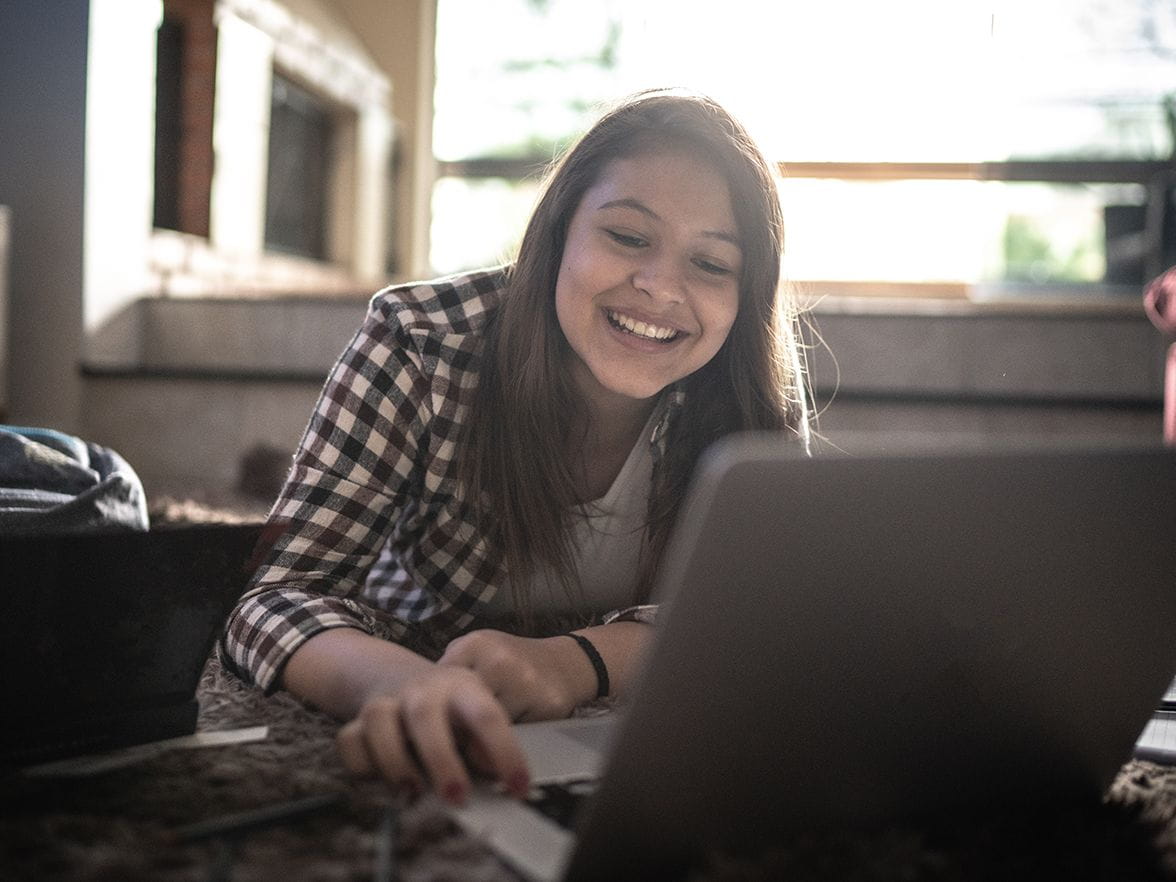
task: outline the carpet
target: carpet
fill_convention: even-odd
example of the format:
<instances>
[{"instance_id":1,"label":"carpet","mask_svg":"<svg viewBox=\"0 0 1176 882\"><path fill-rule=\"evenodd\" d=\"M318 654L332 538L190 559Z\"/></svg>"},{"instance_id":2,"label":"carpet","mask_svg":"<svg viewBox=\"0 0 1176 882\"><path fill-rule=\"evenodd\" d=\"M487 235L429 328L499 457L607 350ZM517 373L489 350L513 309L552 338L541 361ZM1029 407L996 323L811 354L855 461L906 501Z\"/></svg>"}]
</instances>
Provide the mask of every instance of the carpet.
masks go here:
<instances>
[{"instance_id":1,"label":"carpet","mask_svg":"<svg viewBox=\"0 0 1176 882\"><path fill-rule=\"evenodd\" d=\"M215 731L266 724L269 738L261 742L161 753L129 766L83 777L37 778L8 774L0 785L0 880L237 880L463 880L514 882L517 878L480 844L463 835L446 817L434 796L404 804L377 783L351 780L342 768L332 744L337 722L284 694L266 697L227 673L213 654L201 678L199 730ZM1127 763L1101 803L1031 809L1011 804L997 813L946 816L923 824L898 824L871 831L798 832L765 853L748 859L716 855L692 877L693 882L765 882L769 880L842 880L922 882L928 880L1046 879L1152 880L1176 878L1176 769L1143 762ZM234 837L190 838L194 824L316 795L335 799L318 810ZM197 500L164 498L151 503L153 522L231 520L253 517L257 514Z\"/></svg>"}]
</instances>

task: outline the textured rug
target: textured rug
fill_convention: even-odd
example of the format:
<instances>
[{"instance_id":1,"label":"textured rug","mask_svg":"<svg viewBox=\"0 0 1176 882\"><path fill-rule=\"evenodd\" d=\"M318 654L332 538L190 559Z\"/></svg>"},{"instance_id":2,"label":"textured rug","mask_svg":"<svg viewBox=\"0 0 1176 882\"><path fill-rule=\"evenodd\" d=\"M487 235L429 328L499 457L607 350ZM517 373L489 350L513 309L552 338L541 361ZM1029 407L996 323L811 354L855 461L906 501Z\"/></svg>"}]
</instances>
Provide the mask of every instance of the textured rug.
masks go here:
<instances>
[{"instance_id":1,"label":"textured rug","mask_svg":"<svg viewBox=\"0 0 1176 882\"><path fill-rule=\"evenodd\" d=\"M0 880L355 880L516 880L495 857L452 825L432 796L404 805L377 783L352 781L341 768L333 744L336 722L283 694L266 697L227 674L213 657L201 678L199 730L214 731L268 725L266 741L164 752L126 766L84 776L36 778L9 776L0 782ZM897 825L869 832L798 833L754 859L715 858L692 878L697 882L763 882L767 880L896 880L1082 879L1143 880L1176 878L1176 769L1135 761L1125 766L1101 804L1030 810L1014 805L997 814L945 817L923 825ZM316 795L334 797L332 802L304 815L258 826L237 836L200 837L192 825ZM160 499L152 505L153 522L247 519L258 512L194 499Z\"/></svg>"},{"instance_id":2,"label":"textured rug","mask_svg":"<svg viewBox=\"0 0 1176 882\"><path fill-rule=\"evenodd\" d=\"M452 826L432 796L410 805L397 803L378 783L351 781L340 766L332 743L336 722L281 694L266 698L224 672L214 657L202 677L200 731L213 731L263 724L270 728L263 742L167 752L129 766L82 777L6 780L0 805L0 880L326 880L377 879L390 816L396 819L391 848L396 879L409 880L516 880L515 876L480 845ZM797 835L756 859L714 859L696 880L832 880L1173 879L1176 855L1176 770L1134 762L1123 770L1103 804L1030 812L1013 806L998 816L953 817L925 826L895 826L869 833L831 832ZM176 836L194 824L295 799L334 793L338 801L310 814L226 838L179 842Z\"/></svg>"},{"instance_id":3,"label":"textured rug","mask_svg":"<svg viewBox=\"0 0 1176 882\"><path fill-rule=\"evenodd\" d=\"M218 731L258 725L269 726L268 737L261 742L167 752L134 764L93 775L5 780L0 825L0 879L154 880L253 879L374 879L388 807L398 809L395 849L400 879L512 879L482 847L458 834L430 797L410 806L395 805L383 786L350 780L340 766L333 745L336 722L282 694L267 698L223 671L214 656L201 679L199 731ZM177 838L190 825L297 799L334 794L338 801L306 816L259 828L237 836L178 843Z\"/></svg>"}]
</instances>

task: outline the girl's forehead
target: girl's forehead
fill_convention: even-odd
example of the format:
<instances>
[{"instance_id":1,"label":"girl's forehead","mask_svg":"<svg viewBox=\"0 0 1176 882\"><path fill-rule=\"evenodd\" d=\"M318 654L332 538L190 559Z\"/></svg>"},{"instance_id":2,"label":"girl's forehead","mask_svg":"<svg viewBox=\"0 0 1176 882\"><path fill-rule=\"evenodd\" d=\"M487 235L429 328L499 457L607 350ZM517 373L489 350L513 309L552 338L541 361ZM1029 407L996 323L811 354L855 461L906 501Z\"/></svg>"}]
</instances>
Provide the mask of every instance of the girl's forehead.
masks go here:
<instances>
[{"instance_id":1,"label":"girl's forehead","mask_svg":"<svg viewBox=\"0 0 1176 882\"><path fill-rule=\"evenodd\" d=\"M597 181L607 177L629 176L646 177L652 172L673 173L693 172L725 181L725 176L716 162L685 146L660 146L647 148L607 159L603 162L597 175Z\"/></svg>"},{"instance_id":2,"label":"girl's forehead","mask_svg":"<svg viewBox=\"0 0 1176 882\"><path fill-rule=\"evenodd\" d=\"M661 218L666 213L697 218L699 226L734 231L736 223L728 184L724 176L713 164L682 150L645 152L616 158L606 163L581 200L581 207L590 210L632 210Z\"/></svg>"}]
</instances>

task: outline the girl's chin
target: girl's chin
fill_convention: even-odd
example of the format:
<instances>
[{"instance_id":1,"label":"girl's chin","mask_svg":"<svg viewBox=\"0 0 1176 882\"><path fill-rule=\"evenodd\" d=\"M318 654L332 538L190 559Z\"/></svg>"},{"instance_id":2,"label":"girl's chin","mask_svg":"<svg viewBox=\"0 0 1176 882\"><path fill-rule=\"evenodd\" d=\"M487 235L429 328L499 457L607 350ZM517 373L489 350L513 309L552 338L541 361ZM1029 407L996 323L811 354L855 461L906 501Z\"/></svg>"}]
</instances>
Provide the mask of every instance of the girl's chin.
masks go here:
<instances>
[{"instance_id":1,"label":"girl's chin","mask_svg":"<svg viewBox=\"0 0 1176 882\"><path fill-rule=\"evenodd\" d=\"M600 389L611 395L636 401L643 401L656 397L670 384L656 378L644 377L619 376L607 374L602 375L596 374L595 379Z\"/></svg>"}]
</instances>

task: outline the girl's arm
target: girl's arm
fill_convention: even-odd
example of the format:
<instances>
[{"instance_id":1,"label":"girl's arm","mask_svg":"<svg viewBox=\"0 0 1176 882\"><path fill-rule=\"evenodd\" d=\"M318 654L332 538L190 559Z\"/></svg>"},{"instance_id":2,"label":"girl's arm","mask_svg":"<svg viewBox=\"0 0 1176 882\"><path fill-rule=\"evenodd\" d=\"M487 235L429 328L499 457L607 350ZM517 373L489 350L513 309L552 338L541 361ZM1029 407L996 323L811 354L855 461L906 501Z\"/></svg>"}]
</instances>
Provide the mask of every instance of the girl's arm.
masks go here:
<instances>
[{"instance_id":1,"label":"girl's arm","mask_svg":"<svg viewBox=\"0 0 1176 882\"><path fill-rule=\"evenodd\" d=\"M310 637L291 656L282 674L282 684L293 694L348 722L338 732L337 743L346 768L360 776L378 775L392 785L419 793L432 786L450 802L461 803L470 789L470 780L463 754L480 771L501 781L518 796L526 795L530 782L525 760L512 733L508 713L475 673L466 669L436 665L402 647L353 628L333 628Z\"/></svg>"},{"instance_id":2,"label":"girl's arm","mask_svg":"<svg viewBox=\"0 0 1176 882\"><path fill-rule=\"evenodd\" d=\"M370 305L365 321L332 369L295 454L292 468L269 517L285 526L254 575L250 587L228 618L223 649L233 669L270 693L280 686L279 676L303 642L323 631L349 627L373 632L379 623L362 595L367 576L396 521L418 489L412 478L421 456L420 440L427 432L428 409L424 403L430 388L418 356L393 314L393 307L378 296ZM395 619L386 623L398 640L406 629Z\"/></svg>"},{"instance_id":3,"label":"girl's arm","mask_svg":"<svg viewBox=\"0 0 1176 882\"><path fill-rule=\"evenodd\" d=\"M436 665L404 648L351 628L334 628L315 635L298 647L283 671L282 683L290 692L348 722L339 730L338 745L347 769L359 775L378 775L393 785L420 792L430 787L455 804L463 802L471 787L468 767L501 781L512 794L525 795L530 784L525 759L510 728L510 722L567 717L576 706L596 697L598 680L594 666L575 640L567 637L524 638L492 630L475 631L452 642ZM623 695L631 685L652 628L635 622L619 622L578 631L593 643L609 671L610 695Z\"/></svg>"},{"instance_id":4,"label":"girl's arm","mask_svg":"<svg viewBox=\"0 0 1176 882\"><path fill-rule=\"evenodd\" d=\"M440 660L439 664L465 667L477 672L504 704L516 722L567 717L576 706L597 698L598 680L596 670L588 655L575 640L565 635L543 638L524 638L489 629L472 632L451 642ZM639 667L642 654L652 635L651 626L631 621L622 621L583 629L576 632L589 640L600 656L607 673L610 696L623 697L631 687Z\"/></svg>"}]
</instances>

